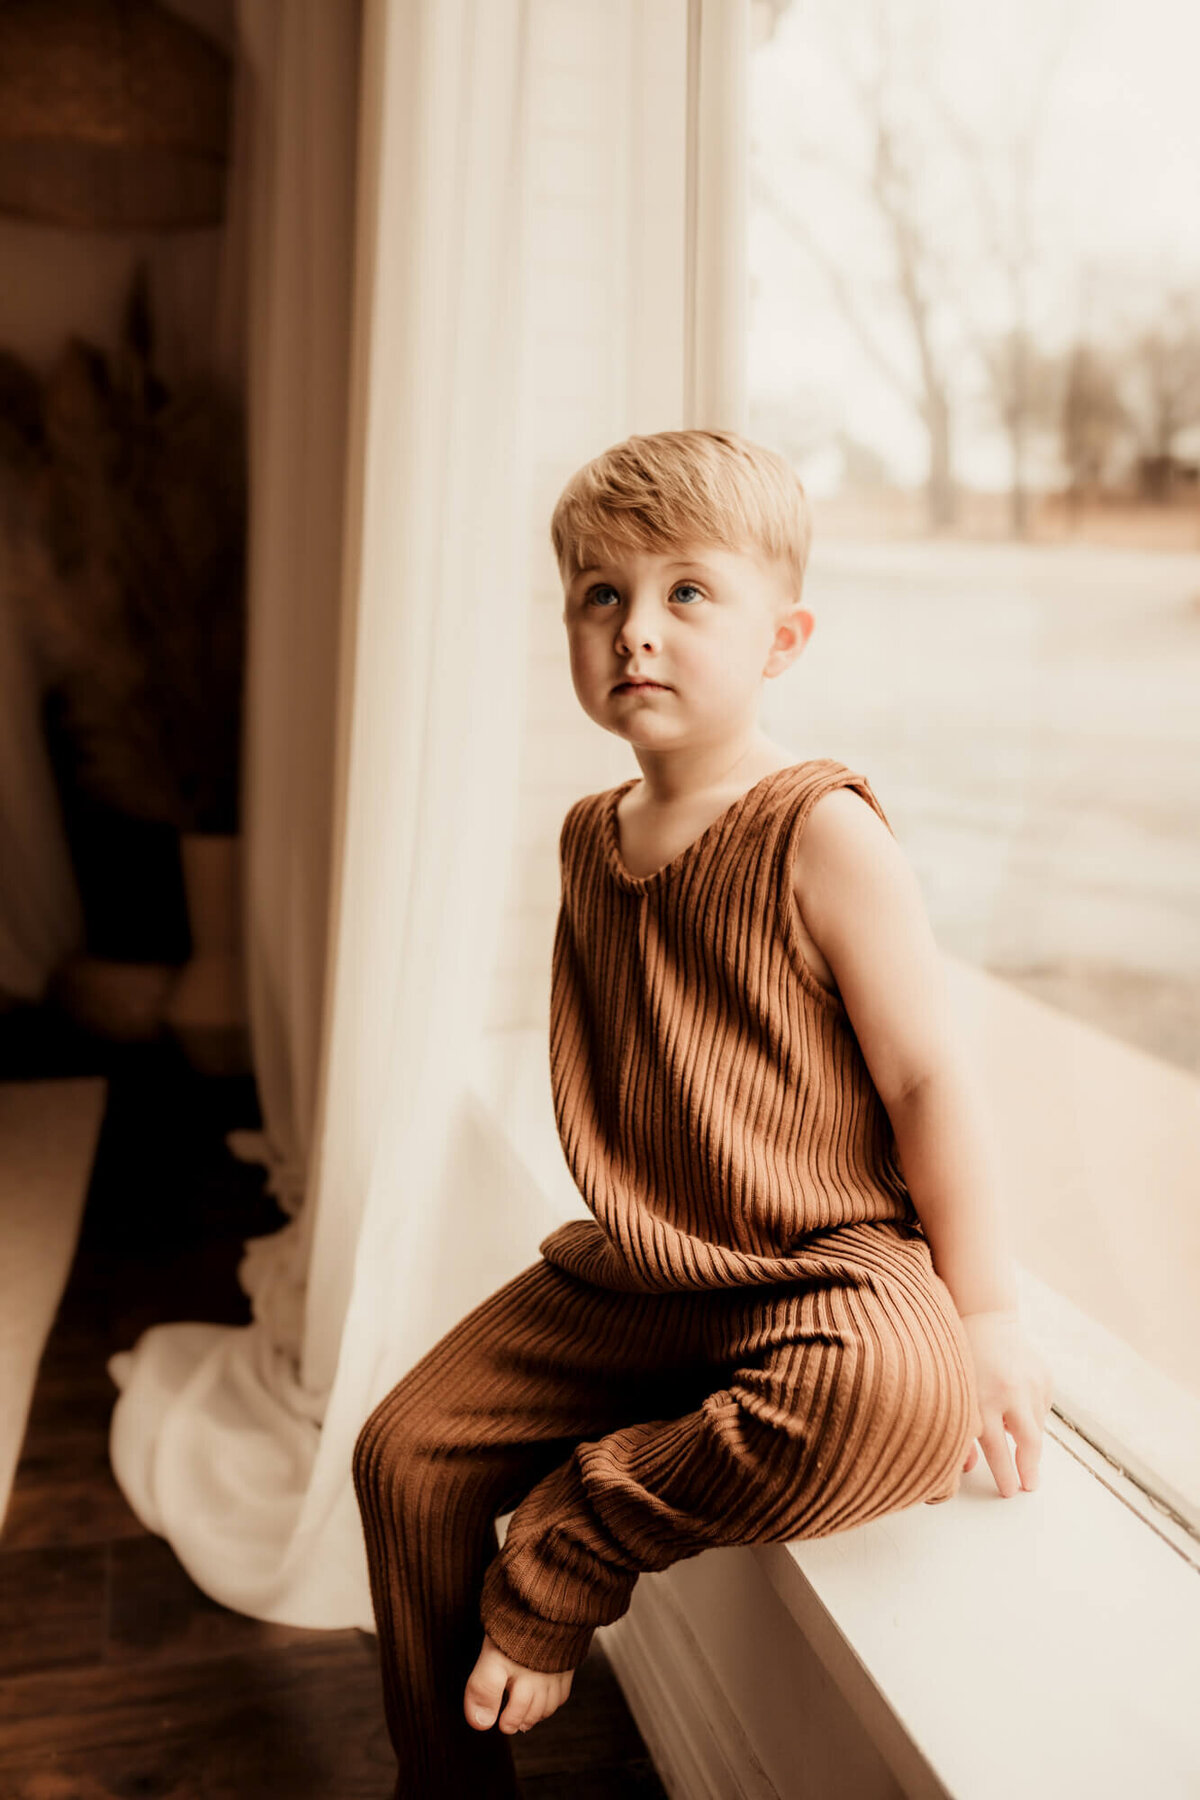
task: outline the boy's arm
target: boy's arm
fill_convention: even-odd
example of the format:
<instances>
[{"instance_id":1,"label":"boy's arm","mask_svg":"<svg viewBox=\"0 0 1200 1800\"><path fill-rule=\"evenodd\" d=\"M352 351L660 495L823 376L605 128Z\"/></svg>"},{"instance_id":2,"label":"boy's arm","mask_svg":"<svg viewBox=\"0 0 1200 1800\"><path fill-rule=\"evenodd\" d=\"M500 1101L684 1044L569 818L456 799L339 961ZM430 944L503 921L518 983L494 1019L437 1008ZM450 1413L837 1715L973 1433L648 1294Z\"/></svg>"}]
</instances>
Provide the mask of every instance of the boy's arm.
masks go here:
<instances>
[{"instance_id":1,"label":"boy's arm","mask_svg":"<svg viewBox=\"0 0 1200 1800\"><path fill-rule=\"evenodd\" d=\"M944 1280L963 1321L975 1366L980 1413L974 1429L1002 1495L1018 1490L1006 1433L1014 1437L1020 1486L1036 1487L1043 1421L1053 1399L1050 1372L1019 1329L1015 1279L981 1114L967 1058L952 1027L942 962L916 877L888 827L859 794L841 787L818 799L806 821L794 875L795 895L806 928L828 961L867 1065L892 1122L902 1169L938 1274ZM963 1469L971 1469L977 1453L973 1444Z\"/></svg>"},{"instance_id":2,"label":"boy's arm","mask_svg":"<svg viewBox=\"0 0 1200 1800\"><path fill-rule=\"evenodd\" d=\"M969 1079L966 1056L955 1039L946 995L944 969L916 876L886 824L855 791L843 787L820 797L806 821L794 875L796 899L805 925L829 963L867 1066L892 1122L906 1180L941 1278L946 1282L960 1315L1017 1308L1016 1288L976 1096Z\"/></svg>"}]
</instances>

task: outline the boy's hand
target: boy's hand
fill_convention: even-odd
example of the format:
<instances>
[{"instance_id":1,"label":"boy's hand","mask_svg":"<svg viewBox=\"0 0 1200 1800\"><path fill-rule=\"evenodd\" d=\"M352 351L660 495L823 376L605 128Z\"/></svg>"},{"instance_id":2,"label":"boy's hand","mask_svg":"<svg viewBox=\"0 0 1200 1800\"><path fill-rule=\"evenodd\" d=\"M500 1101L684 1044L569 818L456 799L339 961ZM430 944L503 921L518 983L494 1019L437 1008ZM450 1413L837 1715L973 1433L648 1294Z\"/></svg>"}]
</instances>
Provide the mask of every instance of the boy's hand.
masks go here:
<instances>
[{"instance_id":1,"label":"boy's hand","mask_svg":"<svg viewBox=\"0 0 1200 1800\"><path fill-rule=\"evenodd\" d=\"M1024 1335L1015 1312L985 1311L962 1316L962 1322L971 1348L981 1415L976 1427L977 1444L973 1442L962 1471L971 1470L981 1445L1002 1497L1013 1497L1022 1487L1029 1492L1037 1485L1044 1421L1052 1402L1052 1375L1035 1347ZM1015 1439L1018 1476L1013 1467L1006 1430Z\"/></svg>"}]
</instances>

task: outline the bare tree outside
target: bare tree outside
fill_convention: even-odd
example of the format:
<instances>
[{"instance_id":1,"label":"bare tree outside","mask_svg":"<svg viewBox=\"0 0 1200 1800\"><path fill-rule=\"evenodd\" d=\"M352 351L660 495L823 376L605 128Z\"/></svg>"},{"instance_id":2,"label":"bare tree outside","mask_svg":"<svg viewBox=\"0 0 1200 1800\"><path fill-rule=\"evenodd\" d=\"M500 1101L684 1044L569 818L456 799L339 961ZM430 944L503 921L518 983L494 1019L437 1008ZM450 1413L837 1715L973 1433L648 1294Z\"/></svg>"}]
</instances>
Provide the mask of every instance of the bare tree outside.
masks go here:
<instances>
[{"instance_id":1,"label":"bare tree outside","mask_svg":"<svg viewBox=\"0 0 1200 1800\"><path fill-rule=\"evenodd\" d=\"M1018 0L1023 17L1008 22L1010 64L989 83L981 60L966 83L975 0L949 9L930 0L815 0L806 5L756 0L760 43L795 40L796 55L774 59L782 119L767 143L753 120L751 190L754 215L792 250L798 295L810 270L855 348L861 381L879 382L878 411L908 417L921 436L924 529L939 535L973 529L981 494L1000 490L997 470L1003 454L1007 513L991 527L1019 539L1083 525L1141 500L1171 503L1193 496L1194 428L1200 415L1200 269L1170 266L1187 241L1171 233L1160 271L1134 243L1109 242L1101 259L1071 252L1072 183L1084 181L1088 153L1082 143L1073 167L1069 113L1080 97L1079 63L1096 13L1076 0ZM873 448L870 430L835 418L837 399L823 393L816 404L829 421L828 440ZM1186 519L1168 541L1188 542ZM1126 287L1139 296L1133 308L1121 304Z\"/></svg>"},{"instance_id":2,"label":"bare tree outside","mask_svg":"<svg viewBox=\"0 0 1200 1800\"><path fill-rule=\"evenodd\" d=\"M1053 426L1059 409L1055 358L1039 348L1033 289L1040 248L1034 196L1040 147L1057 76L1078 23L1079 7L1073 1L1053 14L1050 34L1026 88L1015 100L1013 121L998 143L989 141L936 83L925 83L926 102L944 126L948 144L957 152L977 206L987 259L1005 318L1001 331L992 334L976 322L971 333L984 370L990 399L1008 437L1011 462L1009 526L1013 537L1026 537L1030 520L1027 468L1030 435ZM969 320L973 314L969 289L947 256L947 283L957 289L958 303Z\"/></svg>"},{"instance_id":3,"label":"bare tree outside","mask_svg":"<svg viewBox=\"0 0 1200 1800\"><path fill-rule=\"evenodd\" d=\"M1144 493L1155 502L1168 502L1187 475L1178 454L1180 436L1189 428L1200 426L1200 287L1165 296L1158 316L1135 336L1125 355L1126 382L1130 398L1129 411L1138 436L1139 474Z\"/></svg>"},{"instance_id":4,"label":"bare tree outside","mask_svg":"<svg viewBox=\"0 0 1200 1800\"><path fill-rule=\"evenodd\" d=\"M826 42L847 97L865 129L859 162L837 162L825 147L798 138L796 168L835 169L851 190L869 199L882 229L891 262L882 279L865 282L848 269L803 216L803 183L756 160L751 175L753 196L821 267L842 314L878 373L923 423L928 443L926 494L928 524L935 530L953 523L957 512L952 453L954 399L950 389L949 354L939 329L942 279L934 232L922 208L920 182L921 149L899 103L899 60L890 8L875 3L865 41L855 41L853 13L825 14ZM907 343L900 355L880 326L880 313L898 306L907 329Z\"/></svg>"},{"instance_id":5,"label":"bare tree outside","mask_svg":"<svg viewBox=\"0 0 1200 1800\"><path fill-rule=\"evenodd\" d=\"M1113 359L1093 343L1080 339L1072 344L1063 357L1059 373L1061 454L1068 478L1068 501L1075 516L1088 497L1094 497L1105 484L1129 421Z\"/></svg>"}]
</instances>

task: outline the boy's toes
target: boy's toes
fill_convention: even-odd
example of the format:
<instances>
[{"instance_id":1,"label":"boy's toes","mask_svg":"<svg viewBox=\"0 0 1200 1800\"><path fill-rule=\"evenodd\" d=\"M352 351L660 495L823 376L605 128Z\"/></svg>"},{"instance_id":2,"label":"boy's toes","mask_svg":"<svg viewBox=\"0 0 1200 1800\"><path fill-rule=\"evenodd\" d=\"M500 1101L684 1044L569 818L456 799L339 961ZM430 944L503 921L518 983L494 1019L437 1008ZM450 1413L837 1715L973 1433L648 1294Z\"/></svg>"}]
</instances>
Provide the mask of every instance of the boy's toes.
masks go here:
<instances>
[{"instance_id":1,"label":"boy's toes","mask_svg":"<svg viewBox=\"0 0 1200 1800\"><path fill-rule=\"evenodd\" d=\"M508 1672L501 1658L485 1648L480 1655L466 1685L464 1696L464 1711L468 1722L477 1729L487 1729L495 1723L503 1697Z\"/></svg>"},{"instance_id":2,"label":"boy's toes","mask_svg":"<svg viewBox=\"0 0 1200 1800\"><path fill-rule=\"evenodd\" d=\"M499 1727L501 1732L510 1735L527 1728L541 1716L532 1683L519 1676L513 1683L508 1702L500 1716Z\"/></svg>"}]
</instances>

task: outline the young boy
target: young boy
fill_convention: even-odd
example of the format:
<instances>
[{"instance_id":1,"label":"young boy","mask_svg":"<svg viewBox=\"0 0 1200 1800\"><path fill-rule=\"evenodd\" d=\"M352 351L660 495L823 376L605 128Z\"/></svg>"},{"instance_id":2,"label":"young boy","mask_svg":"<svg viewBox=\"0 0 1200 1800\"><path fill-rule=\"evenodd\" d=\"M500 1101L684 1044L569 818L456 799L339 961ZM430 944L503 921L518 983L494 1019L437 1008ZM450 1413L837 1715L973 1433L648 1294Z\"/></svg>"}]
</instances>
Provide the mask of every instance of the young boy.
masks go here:
<instances>
[{"instance_id":1,"label":"young boy","mask_svg":"<svg viewBox=\"0 0 1200 1800\"><path fill-rule=\"evenodd\" d=\"M632 437L595 458L568 482L552 519L575 693L590 718L631 743L642 775L570 806L560 837L562 895L553 953L549 1058L563 1153L593 1217L563 1224L539 1245L540 1259L482 1303L425 1355L373 1412L357 1442L354 1471L366 1539L400 1800L482 1800L518 1794L509 1740L561 1705L595 1628L626 1611L638 1575L716 1546L826 1535L918 1502L950 1499L981 1445L1002 1495L1035 1487L1050 1376L1018 1325L1014 1282L970 1086L947 1017L939 958L916 880L866 779L828 757L798 763L757 728L759 691L800 655L815 622L799 603L811 529L804 492L785 459L730 432L691 430ZM496 1515L516 1508L497 1552Z\"/></svg>"}]
</instances>

